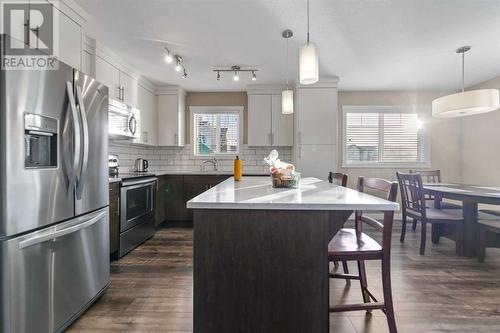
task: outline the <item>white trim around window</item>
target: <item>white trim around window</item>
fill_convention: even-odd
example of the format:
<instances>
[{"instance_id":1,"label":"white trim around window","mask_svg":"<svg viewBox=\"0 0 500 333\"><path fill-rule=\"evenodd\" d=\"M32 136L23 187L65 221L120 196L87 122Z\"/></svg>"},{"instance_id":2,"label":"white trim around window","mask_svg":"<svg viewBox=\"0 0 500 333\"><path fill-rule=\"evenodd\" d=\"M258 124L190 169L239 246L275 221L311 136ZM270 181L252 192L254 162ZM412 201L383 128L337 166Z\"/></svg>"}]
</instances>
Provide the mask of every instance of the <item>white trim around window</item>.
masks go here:
<instances>
[{"instance_id":1,"label":"white trim around window","mask_svg":"<svg viewBox=\"0 0 500 333\"><path fill-rule=\"evenodd\" d=\"M374 106L342 105L342 168L423 168L430 167L431 146L430 133L430 108L422 106ZM354 141L354 144L348 144L347 140ZM403 128L406 124L410 125L408 129ZM398 141L399 135L401 139L401 145ZM357 124L361 121L366 124ZM348 127L348 116L350 123ZM384 124L389 121L393 123Z\"/></svg>"},{"instance_id":2,"label":"white trim around window","mask_svg":"<svg viewBox=\"0 0 500 333\"><path fill-rule=\"evenodd\" d=\"M243 114L244 106L190 106L190 126L193 150L193 155L200 158L213 157L224 159L224 158L233 159L237 154L241 154L243 143ZM199 152L197 144L198 140L198 134L195 125L195 114L215 115L234 114L238 115L237 126L238 131L237 138L236 150L228 152L203 153ZM213 139L216 140L215 147L220 148L220 134L219 119L217 116L216 121L217 125L214 129L216 132Z\"/></svg>"}]
</instances>

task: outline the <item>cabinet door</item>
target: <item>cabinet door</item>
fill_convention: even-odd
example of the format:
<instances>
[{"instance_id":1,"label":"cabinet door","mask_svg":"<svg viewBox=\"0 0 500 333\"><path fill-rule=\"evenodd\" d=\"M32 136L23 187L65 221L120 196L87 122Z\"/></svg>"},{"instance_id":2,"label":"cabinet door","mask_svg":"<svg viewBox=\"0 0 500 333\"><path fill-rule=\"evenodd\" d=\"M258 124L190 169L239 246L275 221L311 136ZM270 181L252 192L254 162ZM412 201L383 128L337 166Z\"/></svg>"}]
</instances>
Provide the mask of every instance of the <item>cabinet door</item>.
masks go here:
<instances>
[{"instance_id":1,"label":"cabinet door","mask_svg":"<svg viewBox=\"0 0 500 333\"><path fill-rule=\"evenodd\" d=\"M120 100L119 88L120 84L120 73L118 69L100 57L96 55L96 79L100 82L109 87L109 97L116 100Z\"/></svg>"},{"instance_id":2,"label":"cabinet door","mask_svg":"<svg viewBox=\"0 0 500 333\"><path fill-rule=\"evenodd\" d=\"M298 99L298 105L297 109L298 115L298 144L336 144L337 140L337 89L333 88L303 88L297 89Z\"/></svg>"},{"instance_id":3,"label":"cabinet door","mask_svg":"<svg viewBox=\"0 0 500 333\"><path fill-rule=\"evenodd\" d=\"M174 146L178 145L179 131L178 133L179 121L178 117L179 115L178 96L174 94L170 95L158 95L157 100L157 113L158 111L157 120L157 130L158 146Z\"/></svg>"},{"instance_id":4,"label":"cabinet door","mask_svg":"<svg viewBox=\"0 0 500 333\"><path fill-rule=\"evenodd\" d=\"M110 235L109 233L110 239L110 254L113 254L118 251L119 247L119 182L115 182L110 184L109 189L110 193L109 200L109 225Z\"/></svg>"},{"instance_id":5,"label":"cabinet door","mask_svg":"<svg viewBox=\"0 0 500 333\"><path fill-rule=\"evenodd\" d=\"M336 161L337 151L337 145L299 145L298 150L296 165L297 170L301 173L302 178L307 177L316 177L320 179L327 179L329 171L336 170L337 165Z\"/></svg>"},{"instance_id":6,"label":"cabinet door","mask_svg":"<svg viewBox=\"0 0 500 333\"><path fill-rule=\"evenodd\" d=\"M59 18L59 39L58 58L67 64L81 71L82 41L82 36L81 27L66 15L56 10L55 12Z\"/></svg>"},{"instance_id":7,"label":"cabinet door","mask_svg":"<svg viewBox=\"0 0 500 333\"><path fill-rule=\"evenodd\" d=\"M120 72L120 84L122 88L122 93L123 103L124 103L132 107L137 108L138 96L138 80L125 73Z\"/></svg>"},{"instance_id":8,"label":"cabinet door","mask_svg":"<svg viewBox=\"0 0 500 333\"><path fill-rule=\"evenodd\" d=\"M156 126L156 106L155 95L143 87L139 85L138 88L138 108L140 112L140 131L141 129L140 138L135 141L143 144L154 145L158 144L157 143Z\"/></svg>"},{"instance_id":9,"label":"cabinet door","mask_svg":"<svg viewBox=\"0 0 500 333\"><path fill-rule=\"evenodd\" d=\"M272 95L272 146L293 146L293 114L282 114L282 102L281 95Z\"/></svg>"},{"instance_id":10,"label":"cabinet door","mask_svg":"<svg viewBox=\"0 0 500 333\"><path fill-rule=\"evenodd\" d=\"M185 202L184 194L185 188L184 190L183 175L168 175L164 177L165 181L163 193L164 216L164 220L169 221L183 221L188 220L187 215L186 200Z\"/></svg>"},{"instance_id":11,"label":"cabinet door","mask_svg":"<svg viewBox=\"0 0 500 333\"><path fill-rule=\"evenodd\" d=\"M95 77L95 72L94 68L93 55L90 53L84 50L83 52L82 50L82 67L81 71L84 73L93 77Z\"/></svg>"},{"instance_id":12,"label":"cabinet door","mask_svg":"<svg viewBox=\"0 0 500 333\"><path fill-rule=\"evenodd\" d=\"M272 95L248 95L248 146L272 146L271 137L272 133L271 126L272 100Z\"/></svg>"}]
</instances>

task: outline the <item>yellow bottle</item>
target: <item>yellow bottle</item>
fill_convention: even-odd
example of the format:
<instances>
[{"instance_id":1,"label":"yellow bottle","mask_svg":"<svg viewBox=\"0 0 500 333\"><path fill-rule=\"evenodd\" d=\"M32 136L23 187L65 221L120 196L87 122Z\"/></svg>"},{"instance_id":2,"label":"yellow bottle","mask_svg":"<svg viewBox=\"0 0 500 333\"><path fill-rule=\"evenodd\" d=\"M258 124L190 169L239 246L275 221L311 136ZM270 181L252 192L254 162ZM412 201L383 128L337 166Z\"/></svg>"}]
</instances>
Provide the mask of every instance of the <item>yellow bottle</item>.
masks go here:
<instances>
[{"instance_id":1,"label":"yellow bottle","mask_svg":"<svg viewBox=\"0 0 500 333\"><path fill-rule=\"evenodd\" d=\"M234 161L234 177L235 181L240 181L242 177L242 160L239 159L239 156L236 156L236 158Z\"/></svg>"}]
</instances>

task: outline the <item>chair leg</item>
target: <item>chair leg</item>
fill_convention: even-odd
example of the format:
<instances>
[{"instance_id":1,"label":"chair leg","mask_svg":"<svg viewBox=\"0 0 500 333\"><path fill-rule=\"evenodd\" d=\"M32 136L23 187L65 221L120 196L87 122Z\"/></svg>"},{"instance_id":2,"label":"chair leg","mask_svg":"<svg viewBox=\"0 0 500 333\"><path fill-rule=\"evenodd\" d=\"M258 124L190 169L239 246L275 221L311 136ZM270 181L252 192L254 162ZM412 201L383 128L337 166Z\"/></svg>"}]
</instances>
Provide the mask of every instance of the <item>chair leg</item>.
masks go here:
<instances>
[{"instance_id":1,"label":"chair leg","mask_svg":"<svg viewBox=\"0 0 500 333\"><path fill-rule=\"evenodd\" d=\"M342 263L344 274L349 274L349 270L347 261L342 261ZM351 283L350 279L346 279L346 283L349 287L351 284Z\"/></svg>"},{"instance_id":2,"label":"chair leg","mask_svg":"<svg viewBox=\"0 0 500 333\"><path fill-rule=\"evenodd\" d=\"M417 226L417 219L413 219L412 226L412 231L415 231Z\"/></svg>"},{"instance_id":3,"label":"chair leg","mask_svg":"<svg viewBox=\"0 0 500 333\"><path fill-rule=\"evenodd\" d=\"M400 241L402 244L404 241L406 232L406 228L407 218L405 214L403 212L402 219L402 227Z\"/></svg>"},{"instance_id":4,"label":"chair leg","mask_svg":"<svg viewBox=\"0 0 500 333\"><path fill-rule=\"evenodd\" d=\"M462 256L464 255L464 225L462 224L455 226L455 241L456 251L457 255Z\"/></svg>"},{"instance_id":5,"label":"chair leg","mask_svg":"<svg viewBox=\"0 0 500 333\"><path fill-rule=\"evenodd\" d=\"M480 226L478 228L478 244L477 251L478 261L480 262L484 262L485 258L486 242L486 229Z\"/></svg>"},{"instance_id":6,"label":"chair leg","mask_svg":"<svg viewBox=\"0 0 500 333\"><path fill-rule=\"evenodd\" d=\"M389 330L390 333L397 333L397 329L395 319L392 295L390 264L390 259L382 259L382 278L383 290L385 309ZM421 226L424 227L424 224Z\"/></svg>"},{"instance_id":7,"label":"chair leg","mask_svg":"<svg viewBox=\"0 0 500 333\"><path fill-rule=\"evenodd\" d=\"M364 261L360 260L357 261L358 266L358 270L360 279L360 283L363 300L364 303L369 303L371 302L370 297L367 293L366 291L368 286L367 285L367 279L365 265ZM367 310L368 313L371 313L371 310Z\"/></svg>"},{"instance_id":8,"label":"chair leg","mask_svg":"<svg viewBox=\"0 0 500 333\"><path fill-rule=\"evenodd\" d=\"M435 223L433 223L431 227L431 233L432 243L435 244L439 244L440 234L440 225Z\"/></svg>"},{"instance_id":9,"label":"chair leg","mask_svg":"<svg viewBox=\"0 0 500 333\"><path fill-rule=\"evenodd\" d=\"M427 232L426 224L423 220L422 222L421 229L421 238L420 251L420 255L424 255L425 254L426 240L426 230Z\"/></svg>"}]
</instances>

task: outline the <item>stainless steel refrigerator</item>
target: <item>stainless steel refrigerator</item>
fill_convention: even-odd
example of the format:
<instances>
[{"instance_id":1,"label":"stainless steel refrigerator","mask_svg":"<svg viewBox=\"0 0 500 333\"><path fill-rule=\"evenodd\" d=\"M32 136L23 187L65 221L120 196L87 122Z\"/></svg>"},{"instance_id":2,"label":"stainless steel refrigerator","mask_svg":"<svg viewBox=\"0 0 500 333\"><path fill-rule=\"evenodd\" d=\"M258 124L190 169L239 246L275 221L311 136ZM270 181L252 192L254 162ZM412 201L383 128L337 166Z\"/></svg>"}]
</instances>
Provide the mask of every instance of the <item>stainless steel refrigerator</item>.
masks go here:
<instances>
[{"instance_id":1,"label":"stainless steel refrigerator","mask_svg":"<svg viewBox=\"0 0 500 333\"><path fill-rule=\"evenodd\" d=\"M92 78L60 62L57 70L1 70L0 77L0 332L61 332L78 317L105 289L109 282L109 228L108 213L109 195L107 162L108 148L107 128L108 88ZM7 38L2 35L2 46Z\"/></svg>"}]
</instances>

